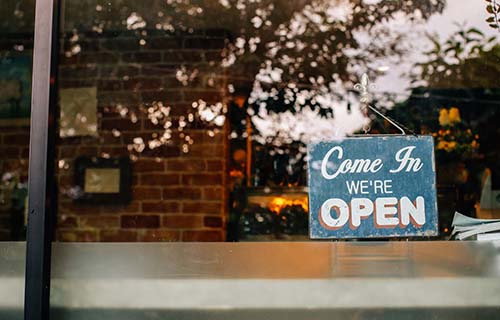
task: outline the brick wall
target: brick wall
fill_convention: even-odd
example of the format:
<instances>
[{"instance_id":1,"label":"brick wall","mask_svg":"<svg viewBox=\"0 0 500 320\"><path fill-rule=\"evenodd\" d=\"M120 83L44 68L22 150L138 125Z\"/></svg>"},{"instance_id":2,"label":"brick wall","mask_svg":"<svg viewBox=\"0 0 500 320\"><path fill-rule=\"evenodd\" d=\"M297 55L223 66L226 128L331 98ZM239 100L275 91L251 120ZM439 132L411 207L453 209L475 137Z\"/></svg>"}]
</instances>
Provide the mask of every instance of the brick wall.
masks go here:
<instances>
[{"instance_id":1,"label":"brick wall","mask_svg":"<svg viewBox=\"0 0 500 320\"><path fill-rule=\"evenodd\" d=\"M224 241L226 209L226 162L228 145L226 127L217 127L195 120L180 132L177 128L178 118L192 111L192 102L202 98L208 104L226 100L224 69L217 67L227 38L226 32L215 30L198 31L188 34L167 35L150 30L146 32L123 32L119 34L78 34L78 41L70 41L71 34L62 41L60 63L59 88L97 87L98 103L98 137L59 138L57 153L58 208L57 239L64 241ZM133 170L132 199L128 205L89 205L75 204L69 192L74 185L74 159L79 156L131 157ZM171 107L173 129L171 143L151 150L146 146L142 152L130 148L136 138L141 137L145 142L163 133L162 124L154 125L147 117L149 107L159 102ZM26 146L9 146L4 135L2 146L15 160L26 156ZM196 76L182 84L176 77L177 70L186 70L189 75L195 71ZM26 139L27 130L19 128L11 133L18 139ZM185 136L189 136L194 142L186 153L181 146L186 143ZM68 53L77 45L82 50L74 55ZM126 114L119 111L128 110Z\"/></svg>"}]
</instances>

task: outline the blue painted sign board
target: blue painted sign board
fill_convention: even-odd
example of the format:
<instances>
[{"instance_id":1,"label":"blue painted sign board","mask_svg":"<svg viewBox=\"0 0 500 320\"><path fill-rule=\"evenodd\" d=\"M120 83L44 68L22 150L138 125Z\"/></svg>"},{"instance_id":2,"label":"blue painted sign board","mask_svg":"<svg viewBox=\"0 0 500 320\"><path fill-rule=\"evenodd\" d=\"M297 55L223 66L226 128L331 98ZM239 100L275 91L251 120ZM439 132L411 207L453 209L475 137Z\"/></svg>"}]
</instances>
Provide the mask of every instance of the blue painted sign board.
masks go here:
<instances>
[{"instance_id":1,"label":"blue painted sign board","mask_svg":"<svg viewBox=\"0 0 500 320\"><path fill-rule=\"evenodd\" d=\"M369 238L418 236L434 236L438 234L438 215L436 193L434 150L434 143L432 136L360 136L316 143L308 146L310 237L314 239Z\"/></svg>"}]
</instances>

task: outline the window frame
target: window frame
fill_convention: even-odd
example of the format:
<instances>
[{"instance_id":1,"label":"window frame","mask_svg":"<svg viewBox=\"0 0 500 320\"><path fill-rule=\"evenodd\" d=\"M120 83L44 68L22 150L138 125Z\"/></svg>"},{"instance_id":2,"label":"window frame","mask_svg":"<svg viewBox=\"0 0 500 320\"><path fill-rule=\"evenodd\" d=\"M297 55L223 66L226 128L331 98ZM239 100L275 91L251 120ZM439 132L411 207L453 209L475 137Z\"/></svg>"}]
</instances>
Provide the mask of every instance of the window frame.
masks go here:
<instances>
[{"instance_id":1,"label":"window frame","mask_svg":"<svg viewBox=\"0 0 500 320\"><path fill-rule=\"evenodd\" d=\"M60 1L56 0L35 0L35 13L32 82L29 155L28 192L28 219L26 245L25 293L24 306L24 319L36 320L49 319L50 305L50 286L51 252L53 229L52 219L55 210L54 185L54 166L56 121L55 121L57 98L56 75L58 17Z\"/></svg>"},{"instance_id":2,"label":"window frame","mask_svg":"<svg viewBox=\"0 0 500 320\"><path fill-rule=\"evenodd\" d=\"M28 199L28 217L26 249L25 295L24 306L24 319L35 320L49 319L50 307L50 290L53 229L56 207L56 198L54 172L55 147L57 128L56 118L57 114L57 77L59 33L59 16L61 1L55 0L35 0L35 16L33 62L32 91L29 152Z\"/></svg>"}]
</instances>

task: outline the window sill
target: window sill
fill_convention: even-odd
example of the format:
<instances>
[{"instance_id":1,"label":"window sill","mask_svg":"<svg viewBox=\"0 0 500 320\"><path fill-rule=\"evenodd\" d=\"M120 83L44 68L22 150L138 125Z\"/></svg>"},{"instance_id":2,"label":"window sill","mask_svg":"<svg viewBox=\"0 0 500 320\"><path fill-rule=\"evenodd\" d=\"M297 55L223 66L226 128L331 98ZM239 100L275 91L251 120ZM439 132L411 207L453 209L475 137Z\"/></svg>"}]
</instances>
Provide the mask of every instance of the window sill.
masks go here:
<instances>
[{"instance_id":1,"label":"window sill","mask_svg":"<svg viewBox=\"0 0 500 320\"><path fill-rule=\"evenodd\" d=\"M334 314L342 318L354 315L403 315L421 318L424 313L452 319L487 318L500 311L500 251L492 243L472 242L320 242L282 243L54 243L51 302L53 311L65 319L80 319L83 315L94 314L96 319L132 316L147 319L160 315L191 318L252 318L266 316L305 319L314 316L331 319ZM23 273L11 274L14 267L24 270L24 257L17 253L17 261L9 260L10 273L0 266L0 276L4 285L0 286L0 314L22 309ZM18 243L0 244L4 248L14 246L24 254L24 245ZM0 261L6 261L0 254Z\"/></svg>"}]
</instances>

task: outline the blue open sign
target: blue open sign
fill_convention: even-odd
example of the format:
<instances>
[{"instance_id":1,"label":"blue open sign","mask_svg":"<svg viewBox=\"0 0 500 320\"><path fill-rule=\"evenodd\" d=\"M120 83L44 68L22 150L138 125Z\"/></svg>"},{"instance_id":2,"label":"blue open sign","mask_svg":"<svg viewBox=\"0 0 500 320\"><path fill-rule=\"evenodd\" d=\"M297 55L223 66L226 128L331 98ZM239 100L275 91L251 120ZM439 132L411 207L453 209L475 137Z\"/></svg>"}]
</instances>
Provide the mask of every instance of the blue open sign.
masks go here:
<instances>
[{"instance_id":1,"label":"blue open sign","mask_svg":"<svg viewBox=\"0 0 500 320\"><path fill-rule=\"evenodd\" d=\"M308 146L310 237L314 239L335 238L361 238L423 236L434 236L438 234L434 150L434 144L432 136L365 136L340 139L336 141L320 142Z\"/></svg>"}]
</instances>

